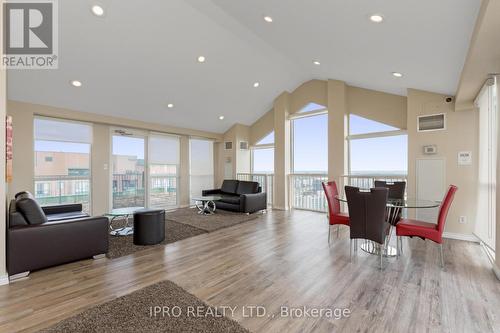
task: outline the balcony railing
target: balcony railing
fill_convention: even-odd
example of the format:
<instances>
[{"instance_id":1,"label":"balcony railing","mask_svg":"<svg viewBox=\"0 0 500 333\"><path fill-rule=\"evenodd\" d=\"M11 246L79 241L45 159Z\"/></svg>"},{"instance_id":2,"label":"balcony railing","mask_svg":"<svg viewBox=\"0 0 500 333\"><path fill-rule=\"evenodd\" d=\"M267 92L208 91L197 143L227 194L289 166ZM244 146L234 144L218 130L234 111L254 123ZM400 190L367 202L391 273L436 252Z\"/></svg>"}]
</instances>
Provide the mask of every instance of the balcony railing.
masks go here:
<instances>
[{"instance_id":1,"label":"balcony railing","mask_svg":"<svg viewBox=\"0 0 500 333\"><path fill-rule=\"evenodd\" d=\"M351 186L358 187L362 189L369 189L374 187L375 180L379 180L389 182L402 181L407 182L407 175L345 175L340 177L340 180L338 185L339 189L339 194L343 196L345 192L344 189L345 186Z\"/></svg>"},{"instance_id":2,"label":"balcony railing","mask_svg":"<svg viewBox=\"0 0 500 333\"><path fill-rule=\"evenodd\" d=\"M292 208L301 209L324 212L327 212L327 203L322 186L322 182L329 180L327 174L290 174L289 178L290 184L289 188L290 194L289 198L290 200L290 205Z\"/></svg>"},{"instance_id":3,"label":"balcony railing","mask_svg":"<svg viewBox=\"0 0 500 333\"><path fill-rule=\"evenodd\" d=\"M175 175L168 174L156 175L151 175L150 173L149 207L154 208L162 209L176 207L178 204L178 190L179 178Z\"/></svg>"},{"instance_id":4,"label":"balcony railing","mask_svg":"<svg viewBox=\"0 0 500 333\"><path fill-rule=\"evenodd\" d=\"M90 213L90 196L89 192L90 186L90 176L36 176L34 180L35 196L41 206L45 206L65 204L76 203L81 203L84 211Z\"/></svg>"},{"instance_id":5,"label":"balcony railing","mask_svg":"<svg viewBox=\"0 0 500 333\"><path fill-rule=\"evenodd\" d=\"M272 206L273 202L273 190L274 176L273 174L249 173L238 173L236 179L246 181L253 181L258 182L262 189L262 191L267 193L267 202L268 206Z\"/></svg>"}]
</instances>

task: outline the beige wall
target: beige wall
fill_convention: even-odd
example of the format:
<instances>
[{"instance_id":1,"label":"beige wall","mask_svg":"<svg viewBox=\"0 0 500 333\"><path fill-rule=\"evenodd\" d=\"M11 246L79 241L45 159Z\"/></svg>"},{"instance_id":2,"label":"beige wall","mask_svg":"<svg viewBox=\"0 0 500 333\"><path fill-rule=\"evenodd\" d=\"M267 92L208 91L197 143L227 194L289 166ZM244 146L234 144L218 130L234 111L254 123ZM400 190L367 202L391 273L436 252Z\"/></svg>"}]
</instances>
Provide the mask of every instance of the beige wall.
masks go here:
<instances>
[{"instance_id":1,"label":"beige wall","mask_svg":"<svg viewBox=\"0 0 500 333\"><path fill-rule=\"evenodd\" d=\"M395 127L406 130L407 122L406 116L407 100L406 96L400 96L372 90L349 86L347 90L347 96L348 112L368 119L376 121Z\"/></svg>"},{"instance_id":2,"label":"beige wall","mask_svg":"<svg viewBox=\"0 0 500 333\"><path fill-rule=\"evenodd\" d=\"M6 187L5 178L5 124L7 92L6 79L6 71L0 63L0 143L0 154L1 158L0 165L0 179L1 177L0 185L0 227L0 284L8 282L6 268L6 237L5 233L6 229L6 213L5 209L6 205L5 198ZM0 55L3 54L3 24L0 24ZM0 17L3 18L3 0L0 3Z\"/></svg>"},{"instance_id":3,"label":"beige wall","mask_svg":"<svg viewBox=\"0 0 500 333\"><path fill-rule=\"evenodd\" d=\"M274 109L269 111L253 124L250 127L250 145L254 145L274 130Z\"/></svg>"},{"instance_id":4,"label":"beige wall","mask_svg":"<svg viewBox=\"0 0 500 333\"><path fill-rule=\"evenodd\" d=\"M189 204L189 136L203 137L221 141L222 135L213 133L166 126L110 117L89 113L83 113L65 109L19 102L9 101L7 107L7 113L13 117L14 139L13 147L14 153L13 169L14 171L13 180L8 192L8 197L12 198L15 193L24 190L34 191L33 179L34 175L33 132L33 116L38 115L90 122L94 123L93 128L93 139L91 168L92 172L92 213L98 215L109 211L110 195L110 186L102 184L110 184L111 152L110 127L116 126L176 134L181 135L180 143L181 147L180 156L181 165L180 170L180 204L184 206Z\"/></svg>"},{"instance_id":5,"label":"beige wall","mask_svg":"<svg viewBox=\"0 0 500 333\"><path fill-rule=\"evenodd\" d=\"M446 232L471 235L474 229L475 210L477 197L477 183L478 127L478 112L468 111L454 111L454 103L447 103L443 100L447 96L413 89L408 89L408 112L407 116L408 140L408 195L414 198L416 194L416 159L425 157L422 146L432 144L437 145L438 154L431 157L444 158L446 165L446 184L453 184L459 187L445 227ZM417 132L417 115L434 114L436 113L446 113L446 130L429 132ZM469 166L458 166L457 155L459 151L472 151L473 164ZM467 216L467 224L459 224L459 216Z\"/></svg>"}]
</instances>

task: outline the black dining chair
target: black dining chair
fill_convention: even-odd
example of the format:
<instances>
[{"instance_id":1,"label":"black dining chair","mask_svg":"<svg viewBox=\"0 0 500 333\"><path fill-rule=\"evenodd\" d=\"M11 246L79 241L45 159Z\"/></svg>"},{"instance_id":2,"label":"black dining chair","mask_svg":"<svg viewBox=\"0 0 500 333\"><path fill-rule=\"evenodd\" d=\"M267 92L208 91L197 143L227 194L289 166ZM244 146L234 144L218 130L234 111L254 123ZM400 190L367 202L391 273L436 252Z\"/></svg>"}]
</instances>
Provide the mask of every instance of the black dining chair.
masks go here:
<instances>
[{"instance_id":1,"label":"black dining chair","mask_svg":"<svg viewBox=\"0 0 500 333\"><path fill-rule=\"evenodd\" d=\"M393 201L403 202L405 197L406 183L405 181L398 181L392 182L377 180L375 180L374 183L375 188L386 188L389 190L388 197L389 200L395 202ZM388 209L386 218L388 222L394 225L401 219L402 215L402 210L399 208Z\"/></svg>"},{"instance_id":2,"label":"black dining chair","mask_svg":"<svg viewBox=\"0 0 500 333\"><path fill-rule=\"evenodd\" d=\"M379 244L380 262L380 269L383 269L382 258L387 246L386 241L390 226L386 221L386 208L389 190L386 188L373 188L368 192L361 192L358 187L345 186L345 193L347 198L350 220L350 237L351 241L350 256L352 262L352 247L354 239L355 252L357 252L357 239L363 239L370 240Z\"/></svg>"}]
</instances>

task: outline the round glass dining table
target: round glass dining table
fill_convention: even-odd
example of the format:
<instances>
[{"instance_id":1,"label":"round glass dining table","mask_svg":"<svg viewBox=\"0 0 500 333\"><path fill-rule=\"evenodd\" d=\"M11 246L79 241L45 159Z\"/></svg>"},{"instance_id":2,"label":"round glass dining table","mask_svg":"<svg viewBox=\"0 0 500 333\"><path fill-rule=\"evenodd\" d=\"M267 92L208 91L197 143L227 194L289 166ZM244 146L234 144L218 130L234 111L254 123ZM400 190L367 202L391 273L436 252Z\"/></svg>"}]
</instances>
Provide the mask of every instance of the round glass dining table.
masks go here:
<instances>
[{"instance_id":1,"label":"round glass dining table","mask_svg":"<svg viewBox=\"0 0 500 333\"><path fill-rule=\"evenodd\" d=\"M405 199L388 199L386 206L387 212L387 221L391 226L389 233L389 237L388 244L390 240L393 228L397 223L401 214L402 209L432 209L441 206L439 201L426 200L411 198ZM372 254L379 254L380 249L380 245L372 241L367 240L360 246L363 251ZM385 254L383 255L392 257L397 255L396 247L388 246ZM336 199L343 203L347 203L347 198L343 196L337 196Z\"/></svg>"}]
</instances>

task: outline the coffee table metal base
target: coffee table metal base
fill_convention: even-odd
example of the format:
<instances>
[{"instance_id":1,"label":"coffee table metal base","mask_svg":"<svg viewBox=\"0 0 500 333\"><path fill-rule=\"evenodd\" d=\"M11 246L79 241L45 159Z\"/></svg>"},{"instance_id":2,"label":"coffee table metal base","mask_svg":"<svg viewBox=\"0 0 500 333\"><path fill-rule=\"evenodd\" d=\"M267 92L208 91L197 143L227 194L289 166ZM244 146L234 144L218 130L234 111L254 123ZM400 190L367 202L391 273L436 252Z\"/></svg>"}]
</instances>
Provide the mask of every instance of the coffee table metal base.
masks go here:
<instances>
[{"instance_id":1,"label":"coffee table metal base","mask_svg":"<svg viewBox=\"0 0 500 333\"><path fill-rule=\"evenodd\" d=\"M198 210L198 214L203 215L211 215L215 213L216 209L216 205L214 201L208 200L197 200L196 199L195 204Z\"/></svg>"}]
</instances>

